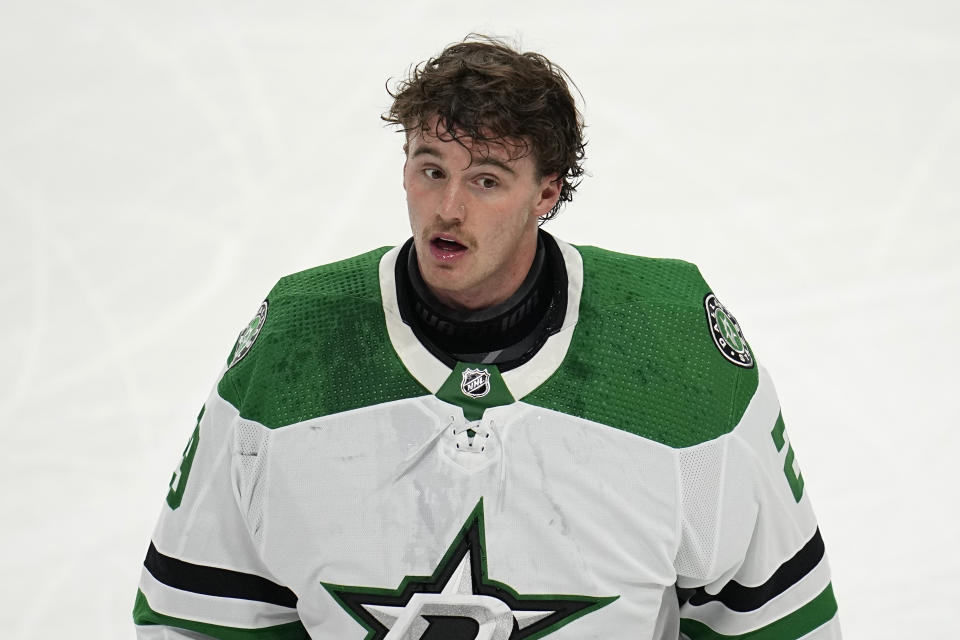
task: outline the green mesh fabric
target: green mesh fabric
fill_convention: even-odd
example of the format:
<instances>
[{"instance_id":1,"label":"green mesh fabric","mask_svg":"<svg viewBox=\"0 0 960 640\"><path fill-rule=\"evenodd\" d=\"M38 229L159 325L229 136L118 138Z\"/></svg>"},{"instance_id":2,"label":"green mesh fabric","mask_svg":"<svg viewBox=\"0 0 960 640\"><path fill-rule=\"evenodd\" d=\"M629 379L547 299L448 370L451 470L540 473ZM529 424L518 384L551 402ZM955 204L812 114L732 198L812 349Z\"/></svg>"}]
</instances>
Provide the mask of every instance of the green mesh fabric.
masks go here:
<instances>
[{"instance_id":1,"label":"green mesh fabric","mask_svg":"<svg viewBox=\"0 0 960 640\"><path fill-rule=\"evenodd\" d=\"M382 248L339 262L318 267L281 279L268 296L269 308L266 322L249 353L225 373L218 386L219 395L238 408L243 417L274 428L321 416L401 399L430 394L406 370L393 350L385 326L378 276L378 262L388 248Z\"/></svg>"},{"instance_id":2,"label":"green mesh fabric","mask_svg":"<svg viewBox=\"0 0 960 640\"><path fill-rule=\"evenodd\" d=\"M742 415L758 384L757 368L744 369L727 361L712 341L703 302L709 288L694 265L676 260L641 258L590 247L578 247L584 262L584 283L578 323L568 353L562 365L547 382L522 399L526 402L615 427L673 447L692 446L731 431Z\"/></svg>"}]
</instances>

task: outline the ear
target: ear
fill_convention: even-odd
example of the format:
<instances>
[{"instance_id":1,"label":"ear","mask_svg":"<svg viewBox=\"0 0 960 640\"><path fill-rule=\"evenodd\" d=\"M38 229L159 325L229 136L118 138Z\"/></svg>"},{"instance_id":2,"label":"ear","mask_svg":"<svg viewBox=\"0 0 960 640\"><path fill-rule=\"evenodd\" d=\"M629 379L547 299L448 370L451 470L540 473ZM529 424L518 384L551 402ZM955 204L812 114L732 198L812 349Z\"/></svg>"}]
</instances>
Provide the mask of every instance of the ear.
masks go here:
<instances>
[{"instance_id":1,"label":"ear","mask_svg":"<svg viewBox=\"0 0 960 640\"><path fill-rule=\"evenodd\" d=\"M404 152L405 159L402 170L402 186L406 192L407 187L406 182L406 175L407 165L409 158L409 132L406 135L406 140L402 146L403 154Z\"/></svg>"},{"instance_id":2,"label":"ear","mask_svg":"<svg viewBox=\"0 0 960 640\"><path fill-rule=\"evenodd\" d=\"M555 205L560 195L562 187L562 180L558 179L558 174L554 173L541 178L538 187L538 199L534 206L534 212L537 218L547 214Z\"/></svg>"}]
</instances>

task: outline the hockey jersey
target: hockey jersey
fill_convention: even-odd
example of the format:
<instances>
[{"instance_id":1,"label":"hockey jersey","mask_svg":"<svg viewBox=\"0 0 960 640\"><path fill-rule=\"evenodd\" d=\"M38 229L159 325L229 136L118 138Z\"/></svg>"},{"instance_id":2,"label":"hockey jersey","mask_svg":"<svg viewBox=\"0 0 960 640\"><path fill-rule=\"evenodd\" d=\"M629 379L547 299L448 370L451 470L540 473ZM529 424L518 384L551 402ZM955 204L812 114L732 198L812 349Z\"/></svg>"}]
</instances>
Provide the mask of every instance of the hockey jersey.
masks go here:
<instances>
[{"instance_id":1,"label":"hockey jersey","mask_svg":"<svg viewBox=\"0 0 960 640\"><path fill-rule=\"evenodd\" d=\"M507 372L482 362L446 366L426 349L400 317L394 278L398 248L380 250L282 278L238 339L218 383L203 407L167 495L143 568L133 615L140 638L399 640L776 639L838 639L840 631L824 547L770 378L756 360L734 316L714 297L695 266L681 261L642 258L558 242L567 271L567 303L563 325L529 361Z\"/></svg>"}]
</instances>

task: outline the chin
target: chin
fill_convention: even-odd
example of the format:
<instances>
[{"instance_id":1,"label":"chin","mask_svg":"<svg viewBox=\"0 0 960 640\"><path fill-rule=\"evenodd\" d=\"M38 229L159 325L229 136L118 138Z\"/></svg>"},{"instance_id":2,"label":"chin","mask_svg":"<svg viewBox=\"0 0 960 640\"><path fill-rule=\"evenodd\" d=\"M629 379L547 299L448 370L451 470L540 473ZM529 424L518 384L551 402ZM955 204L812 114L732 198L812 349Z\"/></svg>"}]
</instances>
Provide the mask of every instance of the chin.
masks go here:
<instances>
[{"instance_id":1,"label":"chin","mask_svg":"<svg viewBox=\"0 0 960 640\"><path fill-rule=\"evenodd\" d=\"M436 293L447 294L460 294L468 288L462 279L458 277L446 270L438 270L439 273L432 273L430 277L424 276L424 280L428 287Z\"/></svg>"}]
</instances>

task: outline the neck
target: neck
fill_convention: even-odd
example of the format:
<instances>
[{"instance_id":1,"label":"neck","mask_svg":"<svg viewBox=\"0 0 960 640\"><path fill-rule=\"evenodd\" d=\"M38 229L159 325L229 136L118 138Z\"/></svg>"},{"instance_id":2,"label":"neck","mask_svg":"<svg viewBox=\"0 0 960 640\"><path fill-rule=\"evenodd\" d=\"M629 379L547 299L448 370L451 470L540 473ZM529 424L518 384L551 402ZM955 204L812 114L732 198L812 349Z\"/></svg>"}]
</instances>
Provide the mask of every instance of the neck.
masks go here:
<instances>
[{"instance_id":1,"label":"neck","mask_svg":"<svg viewBox=\"0 0 960 640\"><path fill-rule=\"evenodd\" d=\"M395 269L399 310L403 320L427 349L440 360L452 368L456 362L485 363L496 364L502 372L517 367L533 357L549 336L559 330L565 313L567 280L563 259L553 239L541 231L538 235L537 249L530 269L515 292L502 302L477 310L458 309L445 304L427 287L420 273L412 240L408 241L401 250Z\"/></svg>"},{"instance_id":2,"label":"neck","mask_svg":"<svg viewBox=\"0 0 960 640\"><path fill-rule=\"evenodd\" d=\"M413 308L422 326L430 329L436 339L453 347L475 346L479 343L489 342L493 347L504 346L517 338L518 331L522 332L531 321L536 322L536 312L541 309L545 256L543 241L538 236L537 247L530 268L519 286L507 299L480 309L469 309L452 306L435 294L424 281L419 271L415 249L412 245L407 258L407 272L414 295Z\"/></svg>"}]
</instances>

